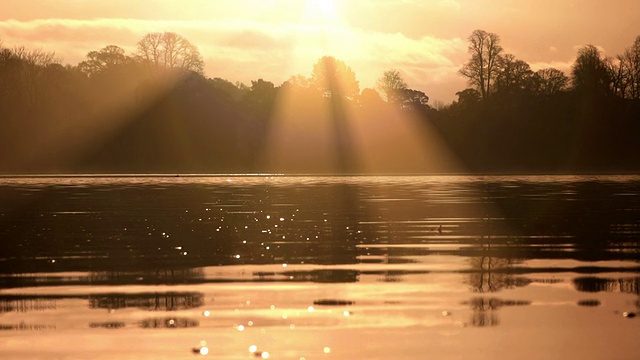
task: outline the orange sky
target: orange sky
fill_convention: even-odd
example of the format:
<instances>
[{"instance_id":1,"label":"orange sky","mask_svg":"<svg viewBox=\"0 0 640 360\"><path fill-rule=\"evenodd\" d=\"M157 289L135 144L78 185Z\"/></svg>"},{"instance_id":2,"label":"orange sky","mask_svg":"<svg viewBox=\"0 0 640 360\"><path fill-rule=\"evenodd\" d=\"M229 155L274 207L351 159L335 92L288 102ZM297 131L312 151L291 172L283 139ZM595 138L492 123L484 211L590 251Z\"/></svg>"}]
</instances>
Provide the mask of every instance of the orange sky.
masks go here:
<instances>
[{"instance_id":1,"label":"orange sky","mask_svg":"<svg viewBox=\"0 0 640 360\"><path fill-rule=\"evenodd\" d=\"M456 73L466 58L466 39L473 30L480 28L500 35L505 50L528 62L534 69L552 66L568 71L578 47L590 43L600 47L610 56L620 53L640 34L640 0L619 0L607 2L599 0L344 0L236 0L232 1L192 0L112 0L108 1L54 0L1 0L0 5L0 40L7 46L21 45L53 51L66 63L75 64L83 60L87 52L114 44L134 52L136 42L147 33L155 31L172 31L183 35L199 48L204 57L207 76L248 83L260 77L278 84L296 74L310 75L313 63L323 55L332 55L344 61L354 69L362 88L374 86L376 80L383 72L392 68L400 70L411 87L424 91L434 100L449 102L455 99L455 93L466 87L465 80Z\"/></svg>"}]
</instances>

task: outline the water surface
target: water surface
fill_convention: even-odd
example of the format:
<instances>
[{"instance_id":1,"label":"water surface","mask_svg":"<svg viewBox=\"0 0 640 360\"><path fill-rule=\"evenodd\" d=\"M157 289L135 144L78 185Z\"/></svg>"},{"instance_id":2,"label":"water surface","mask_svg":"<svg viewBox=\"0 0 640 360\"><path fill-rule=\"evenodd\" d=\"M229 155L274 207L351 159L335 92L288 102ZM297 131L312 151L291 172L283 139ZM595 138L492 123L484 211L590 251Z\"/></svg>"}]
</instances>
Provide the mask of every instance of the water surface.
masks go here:
<instances>
[{"instance_id":1,"label":"water surface","mask_svg":"<svg viewBox=\"0 0 640 360\"><path fill-rule=\"evenodd\" d=\"M31 359L194 358L198 349L206 345L209 357L220 359L248 359L262 356L274 359L485 359L489 358L548 359L635 359L640 352L637 336L640 320L629 316L640 310L640 176L433 177L196 177L25 177L0 179L0 357Z\"/></svg>"}]
</instances>

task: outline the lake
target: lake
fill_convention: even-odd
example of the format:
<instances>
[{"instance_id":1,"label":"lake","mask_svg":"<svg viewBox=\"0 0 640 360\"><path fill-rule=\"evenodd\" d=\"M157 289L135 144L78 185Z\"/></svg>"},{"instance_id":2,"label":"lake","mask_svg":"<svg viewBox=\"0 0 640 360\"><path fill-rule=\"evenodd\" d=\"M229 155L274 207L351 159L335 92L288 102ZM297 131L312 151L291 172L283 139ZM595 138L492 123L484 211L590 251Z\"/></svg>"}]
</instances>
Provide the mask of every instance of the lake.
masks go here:
<instances>
[{"instance_id":1,"label":"lake","mask_svg":"<svg viewBox=\"0 0 640 360\"><path fill-rule=\"evenodd\" d=\"M221 359L635 359L639 358L640 302L640 176L486 176L295 177L247 176L3 177L0 186L0 359L191 359L198 357Z\"/></svg>"}]
</instances>

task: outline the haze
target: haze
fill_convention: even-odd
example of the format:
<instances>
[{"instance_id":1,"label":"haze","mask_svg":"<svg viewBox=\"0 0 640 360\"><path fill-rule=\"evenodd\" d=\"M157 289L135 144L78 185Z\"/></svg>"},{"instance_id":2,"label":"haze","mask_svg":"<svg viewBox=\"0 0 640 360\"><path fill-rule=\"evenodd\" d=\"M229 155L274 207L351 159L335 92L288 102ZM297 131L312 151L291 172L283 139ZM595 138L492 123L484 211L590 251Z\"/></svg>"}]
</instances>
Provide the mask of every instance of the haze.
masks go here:
<instances>
[{"instance_id":1,"label":"haze","mask_svg":"<svg viewBox=\"0 0 640 360\"><path fill-rule=\"evenodd\" d=\"M145 34L155 31L171 31L181 34L198 47L204 58L206 75L247 83L260 77L278 84L297 74L308 76L315 61L323 55L337 56L354 69L362 88L372 87L383 72L391 68L398 69L405 77L409 86L427 93L433 101L452 102L456 92L466 88L466 81L457 73L467 56L467 38L472 31L479 28L499 34L506 51L528 62L533 70L551 66L567 72L576 57L577 49L590 42L610 56L620 53L640 34L640 3L635 0L621 0L614 3L595 0L580 1L448 0L421 1L407 0L366 1L362 0L340 1L321 0L205 1L152 0L134 3L123 0L105 2L64 0L51 1L41 0L5 0L0 3L0 38L6 46L23 46L53 51L66 63L74 65L85 59L87 53L113 43L133 53L137 41Z\"/></svg>"}]
</instances>

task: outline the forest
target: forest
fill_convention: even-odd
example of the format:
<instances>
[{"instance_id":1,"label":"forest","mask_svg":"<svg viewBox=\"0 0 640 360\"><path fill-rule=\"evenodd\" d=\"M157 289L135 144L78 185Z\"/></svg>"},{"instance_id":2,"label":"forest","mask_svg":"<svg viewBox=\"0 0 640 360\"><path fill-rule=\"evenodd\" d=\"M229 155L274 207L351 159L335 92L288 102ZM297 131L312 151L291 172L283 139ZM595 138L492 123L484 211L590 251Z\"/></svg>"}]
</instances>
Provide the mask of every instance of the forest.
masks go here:
<instances>
[{"instance_id":1,"label":"forest","mask_svg":"<svg viewBox=\"0 0 640 360\"><path fill-rule=\"evenodd\" d=\"M343 60L330 56L321 57L310 69L310 76L295 75L280 85L258 77L250 85L204 75L204 62L196 46L180 35L171 32L146 34L137 44L136 52L129 54L121 47L112 44L88 53L85 60L76 65L63 65L54 53L22 47L5 47L0 38L0 174L81 174L92 173L199 174L239 173L335 174L510 173L635 173L640 166L640 35L623 53L609 58L592 44L580 48L569 75L552 68L533 70L527 62L503 51L499 35L476 29L468 38L468 58L458 73L468 80L469 87L457 93L457 100L448 105L430 106L428 94L408 87L400 71L391 68L380 75L375 88L361 89L355 73Z\"/></svg>"}]
</instances>

